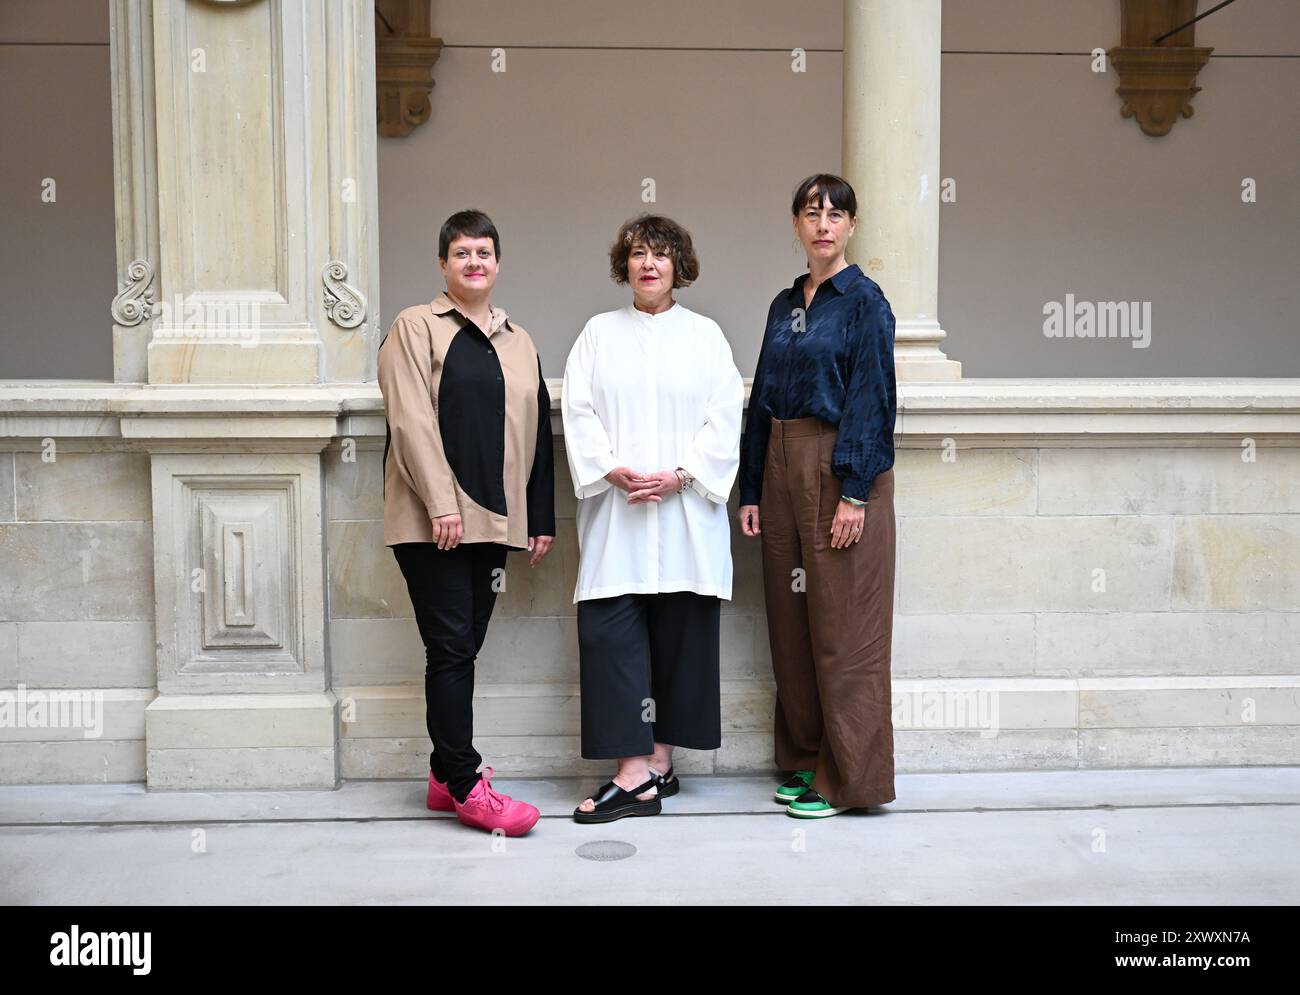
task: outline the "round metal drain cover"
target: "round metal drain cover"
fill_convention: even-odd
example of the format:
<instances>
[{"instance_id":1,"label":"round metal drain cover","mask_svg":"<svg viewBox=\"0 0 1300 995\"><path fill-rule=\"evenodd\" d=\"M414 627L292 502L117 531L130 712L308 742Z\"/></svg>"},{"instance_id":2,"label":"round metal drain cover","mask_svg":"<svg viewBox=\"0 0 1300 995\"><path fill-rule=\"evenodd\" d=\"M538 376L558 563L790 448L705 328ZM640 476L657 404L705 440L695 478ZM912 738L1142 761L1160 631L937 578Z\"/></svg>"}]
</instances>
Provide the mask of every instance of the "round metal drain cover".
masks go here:
<instances>
[{"instance_id":1,"label":"round metal drain cover","mask_svg":"<svg viewBox=\"0 0 1300 995\"><path fill-rule=\"evenodd\" d=\"M614 861L628 858L636 854L637 848L628 842L609 840L588 842L580 845L575 851L577 855L585 859L597 861Z\"/></svg>"}]
</instances>

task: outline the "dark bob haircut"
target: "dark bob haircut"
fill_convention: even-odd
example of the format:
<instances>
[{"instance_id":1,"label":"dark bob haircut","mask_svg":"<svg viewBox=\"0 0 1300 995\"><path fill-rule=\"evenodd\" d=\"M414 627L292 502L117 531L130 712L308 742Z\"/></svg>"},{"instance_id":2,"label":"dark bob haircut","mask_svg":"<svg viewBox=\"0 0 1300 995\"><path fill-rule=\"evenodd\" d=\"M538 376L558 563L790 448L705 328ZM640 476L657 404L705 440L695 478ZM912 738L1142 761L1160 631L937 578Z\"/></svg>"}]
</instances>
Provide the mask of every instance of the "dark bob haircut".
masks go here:
<instances>
[{"instance_id":1,"label":"dark bob haircut","mask_svg":"<svg viewBox=\"0 0 1300 995\"><path fill-rule=\"evenodd\" d=\"M484 212L474 209L467 209L455 213L445 221L440 231L438 255L440 260L447 261L450 243L458 237L479 238L491 237L496 258L500 261L501 255L499 233L491 220Z\"/></svg>"},{"instance_id":2,"label":"dark bob haircut","mask_svg":"<svg viewBox=\"0 0 1300 995\"><path fill-rule=\"evenodd\" d=\"M629 283L628 262L633 245L639 242L653 251L665 250L672 260L674 270L673 289L687 287L699 277L699 265L690 234L679 224L663 216L644 214L623 224L609 252L611 277L617 285Z\"/></svg>"},{"instance_id":3,"label":"dark bob haircut","mask_svg":"<svg viewBox=\"0 0 1300 995\"><path fill-rule=\"evenodd\" d=\"M809 176L798 185L792 199L792 215L797 216L809 205L820 207L824 198L828 197L831 207L846 211L851 218L857 217L857 201L855 193L850 184L840 176L823 173Z\"/></svg>"}]
</instances>

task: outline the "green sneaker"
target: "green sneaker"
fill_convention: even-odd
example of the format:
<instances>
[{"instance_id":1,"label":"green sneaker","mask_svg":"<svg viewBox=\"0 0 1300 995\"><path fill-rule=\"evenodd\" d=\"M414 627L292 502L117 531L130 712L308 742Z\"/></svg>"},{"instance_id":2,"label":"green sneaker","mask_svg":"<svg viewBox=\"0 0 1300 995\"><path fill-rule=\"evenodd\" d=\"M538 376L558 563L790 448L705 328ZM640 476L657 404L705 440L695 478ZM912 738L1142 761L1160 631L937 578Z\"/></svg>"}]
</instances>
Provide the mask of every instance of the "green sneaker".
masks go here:
<instances>
[{"instance_id":1,"label":"green sneaker","mask_svg":"<svg viewBox=\"0 0 1300 995\"><path fill-rule=\"evenodd\" d=\"M789 804L809 790L814 777L814 771L808 770L801 770L795 772L791 778L779 786L774 795L775 801L784 804Z\"/></svg>"},{"instance_id":2,"label":"green sneaker","mask_svg":"<svg viewBox=\"0 0 1300 995\"><path fill-rule=\"evenodd\" d=\"M841 807L835 807L816 791L810 788L787 806L786 813L792 817L813 819L834 816L849 809Z\"/></svg>"}]
</instances>

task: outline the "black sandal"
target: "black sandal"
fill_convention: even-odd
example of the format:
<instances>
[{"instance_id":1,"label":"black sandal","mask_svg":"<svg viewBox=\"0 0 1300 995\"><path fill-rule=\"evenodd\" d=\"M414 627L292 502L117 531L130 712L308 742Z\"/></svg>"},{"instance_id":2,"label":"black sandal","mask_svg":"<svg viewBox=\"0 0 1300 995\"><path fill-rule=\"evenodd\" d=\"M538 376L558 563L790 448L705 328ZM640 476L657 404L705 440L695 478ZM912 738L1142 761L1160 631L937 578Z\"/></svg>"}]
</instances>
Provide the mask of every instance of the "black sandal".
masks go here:
<instances>
[{"instance_id":1,"label":"black sandal","mask_svg":"<svg viewBox=\"0 0 1300 995\"><path fill-rule=\"evenodd\" d=\"M655 777L659 798L665 798L677 794L680 789L680 782L674 773L674 769L671 764L665 774L656 774L652 768L651 772Z\"/></svg>"},{"instance_id":2,"label":"black sandal","mask_svg":"<svg viewBox=\"0 0 1300 995\"><path fill-rule=\"evenodd\" d=\"M627 791L612 780L604 785L595 793L590 796L595 805L594 809L587 813L576 807L572 816L576 822L585 824L610 822L628 816L647 816L660 814L661 804L658 795L646 800L639 800L635 796L658 786L656 776L631 791Z\"/></svg>"}]
</instances>

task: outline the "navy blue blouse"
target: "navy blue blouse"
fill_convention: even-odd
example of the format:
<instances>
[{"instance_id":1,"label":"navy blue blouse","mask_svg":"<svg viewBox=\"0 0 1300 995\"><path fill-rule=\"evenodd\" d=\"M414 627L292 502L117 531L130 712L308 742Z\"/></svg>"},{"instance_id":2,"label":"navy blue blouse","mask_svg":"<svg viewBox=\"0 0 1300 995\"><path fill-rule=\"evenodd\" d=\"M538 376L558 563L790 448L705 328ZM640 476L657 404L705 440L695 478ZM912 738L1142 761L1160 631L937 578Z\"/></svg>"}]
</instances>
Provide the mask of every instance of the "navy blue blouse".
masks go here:
<instances>
[{"instance_id":1,"label":"navy blue blouse","mask_svg":"<svg viewBox=\"0 0 1300 995\"><path fill-rule=\"evenodd\" d=\"M742 442L739 476L741 505L759 504L771 419L819 418L838 427L831 468L842 481L841 495L866 501L875 475L893 467L896 388L893 355L895 317L880 287L852 263L818 286L812 304L804 311L803 286L809 275L805 273L772 300L751 394L747 423Z\"/></svg>"}]
</instances>

